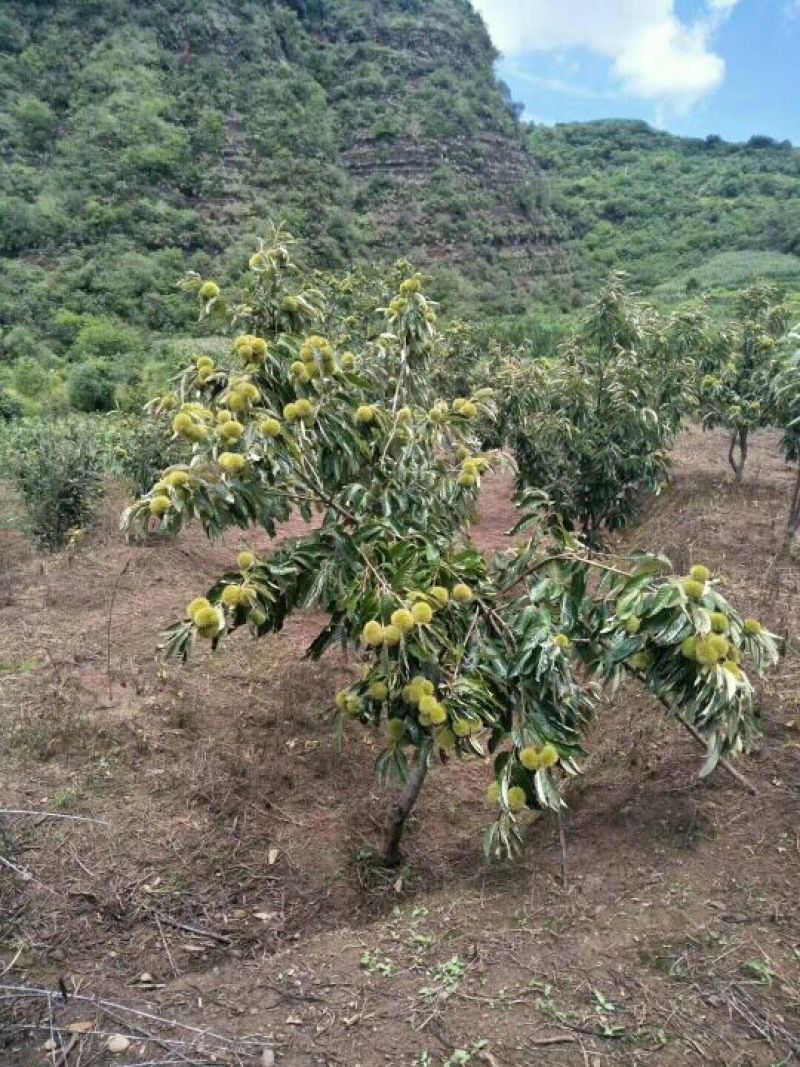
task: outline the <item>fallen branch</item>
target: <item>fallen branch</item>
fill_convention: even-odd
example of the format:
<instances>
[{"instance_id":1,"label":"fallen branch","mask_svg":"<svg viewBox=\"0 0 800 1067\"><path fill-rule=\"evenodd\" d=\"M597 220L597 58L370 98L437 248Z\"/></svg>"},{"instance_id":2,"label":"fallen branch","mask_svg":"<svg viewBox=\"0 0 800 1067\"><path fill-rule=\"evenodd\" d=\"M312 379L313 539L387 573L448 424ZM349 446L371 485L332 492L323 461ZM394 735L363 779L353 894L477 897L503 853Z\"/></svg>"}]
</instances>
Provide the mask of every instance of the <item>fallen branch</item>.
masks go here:
<instances>
[{"instance_id":1,"label":"fallen branch","mask_svg":"<svg viewBox=\"0 0 800 1067\"><path fill-rule=\"evenodd\" d=\"M0 972L0 978L11 970L12 970L19 958L22 953L23 949L21 946L17 951L10 963L6 964Z\"/></svg>"},{"instance_id":2,"label":"fallen branch","mask_svg":"<svg viewBox=\"0 0 800 1067\"><path fill-rule=\"evenodd\" d=\"M10 870L18 875L24 882L36 885L47 892L55 896L59 894L52 887L41 881L30 871L25 868L19 867L6 858L0 855L0 865Z\"/></svg>"},{"instance_id":3,"label":"fallen branch","mask_svg":"<svg viewBox=\"0 0 800 1067\"><path fill-rule=\"evenodd\" d=\"M155 919L158 929L161 941L171 968L173 975L176 978L180 977L180 972L176 966L171 952L163 930L162 924L158 914L155 914Z\"/></svg>"},{"instance_id":4,"label":"fallen branch","mask_svg":"<svg viewBox=\"0 0 800 1067\"><path fill-rule=\"evenodd\" d=\"M161 1039L141 1027L131 1026L130 1033L121 1035L116 1031L100 1029L87 1030L76 1033L54 1023L42 1024L26 1024L9 1028L4 1033L28 1033L32 1031L44 1031L49 1033L53 1046L49 1051L56 1055L56 1059L61 1062L61 1067L66 1067L68 1055L81 1038L98 1037L107 1039L119 1036L125 1037L132 1043L137 1042L152 1043L161 1046L169 1053L180 1058L174 1059L142 1062L138 1061L129 1067L162 1067L167 1064L181 1064L185 1067L219 1067L219 1059L208 1058L203 1054L203 1058L199 1060L183 1055L176 1046L186 1046L187 1042L176 1039ZM108 1013L111 1018L114 1014Z\"/></svg>"},{"instance_id":5,"label":"fallen branch","mask_svg":"<svg viewBox=\"0 0 800 1067\"><path fill-rule=\"evenodd\" d=\"M196 936L203 937L216 941L223 944L230 944L232 939L228 936L211 931L172 919L165 915L153 912L157 923L160 921L174 928Z\"/></svg>"},{"instance_id":6,"label":"fallen branch","mask_svg":"<svg viewBox=\"0 0 800 1067\"><path fill-rule=\"evenodd\" d=\"M259 1053L265 1044L253 1038L234 1039L207 1028L197 1027L122 1004L92 996L70 992L69 997L70 1001L88 1004L99 1009L122 1012L157 1023L164 1026L182 1030L202 1038L207 1038L224 1045L233 1051L243 1046ZM6 994L2 999L10 1000L20 998L44 999L51 1005L53 996L58 995L55 991L36 987L0 984L0 994Z\"/></svg>"},{"instance_id":7,"label":"fallen branch","mask_svg":"<svg viewBox=\"0 0 800 1067\"><path fill-rule=\"evenodd\" d=\"M81 816L56 813L46 811L19 809L0 809L0 816L26 816L48 818L89 823L106 826L112 826L104 820Z\"/></svg>"},{"instance_id":8,"label":"fallen branch","mask_svg":"<svg viewBox=\"0 0 800 1067\"><path fill-rule=\"evenodd\" d=\"M23 868L17 866L0 854L0 864L18 875L24 881L29 882L34 880L34 877L31 872Z\"/></svg>"},{"instance_id":9,"label":"fallen branch","mask_svg":"<svg viewBox=\"0 0 800 1067\"><path fill-rule=\"evenodd\" d=\"M758 1034L771 1045L773 1037L787 1045L795 1055L800 1053L800 1040L783 1025L781 1017L770 1013L753 999L740 983L733 983L722 996L723 1001L731 1008Z\"/></svg>"}]
</instances>

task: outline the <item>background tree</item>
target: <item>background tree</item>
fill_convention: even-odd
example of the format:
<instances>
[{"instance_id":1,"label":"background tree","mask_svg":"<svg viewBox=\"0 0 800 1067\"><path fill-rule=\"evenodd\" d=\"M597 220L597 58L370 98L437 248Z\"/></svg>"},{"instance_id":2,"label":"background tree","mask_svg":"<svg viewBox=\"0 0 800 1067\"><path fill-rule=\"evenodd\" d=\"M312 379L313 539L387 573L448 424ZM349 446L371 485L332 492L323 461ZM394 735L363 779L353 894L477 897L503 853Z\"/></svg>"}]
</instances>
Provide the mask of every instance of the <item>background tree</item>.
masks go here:
<instances>
[{"instance_id":1,"label":"background tree","mask_svg":"<svg viewBox=\"0 0 800 1067\"><path fill-rule=\"evenodd\" d=\"M109 367L102 363L94 362L80 364L74 368L70 376L68 387L68 394L71 406L77 411L86 413L97 412L107 412L113 409L115 402L115 385Z\"/></svg>"},{"instance_id":2,"label":"background tree","mask_svg":"<svg viewBox=\"0 0 800 1067\"><path fill-rule=\"evenodd\" d=\"M756 277L764 277L796 292L800 286L800 261L797 256L800 209L797 148L765 138L739 145L716 138L678 137L638 120L610 120L530 126L526 134L533 154L545 172L554 207L568 218L581 256L578 269L594 286L614 265L625 265L637 287L650 290L658 301L671 304L699 292L707 293L718 306L730 302L736 291Z\"/></svg>"},{"instance_id":3,"label":"background tree","mask_svg":"<svg viewBox=\"0 0 800 1067\"><path fill-rule=\"evenodd\" d=\"M776 414L771 402L777 340L786 332L788 317L782 288L760 281L748 287L738 297L736 303L736 321L727 338L727 345L721 346L701 364L700 393L704 427L722 426L731 434L728 458L738 485L742 482L748 451L749 434L754 430L774 425Z\"/></svg>"},{"instance_id":4,"label":"background tree","mask_svg":"<svg viewBox=\"0 0 800 1067\"><path fill-rule=\"evenodd\" d=\"M503 366L499 388L504 431L518 461L518 485L541 490L547 495L561 521L578 530L596 547L604 530L615 530L633 519L646 492L658 492L669 470L669 452L682 418L692 406L694 365L686 335L699 329L694 322L664 322L655 311L631 296L626 290L622 275L613 275L575 334L565 342L559 359L527 362L512 358Z\"/></svg>"},{"instance_id":5,"label":"background tree","mask_svg":"<svg viewBox=\"0 0 800 1067\"><path fill-rule=\"evenodd\" d=\"M800 348L796 347L800 342L800 330L795 330L788 339L788 343L794 350L777 378L774 393L777 408L779 424L783 427L782 442L782 450L787 462L797 465L796 477L790 501L785 540L785 548L790 548L800 527Z\"/></svg>"}]
</instances>

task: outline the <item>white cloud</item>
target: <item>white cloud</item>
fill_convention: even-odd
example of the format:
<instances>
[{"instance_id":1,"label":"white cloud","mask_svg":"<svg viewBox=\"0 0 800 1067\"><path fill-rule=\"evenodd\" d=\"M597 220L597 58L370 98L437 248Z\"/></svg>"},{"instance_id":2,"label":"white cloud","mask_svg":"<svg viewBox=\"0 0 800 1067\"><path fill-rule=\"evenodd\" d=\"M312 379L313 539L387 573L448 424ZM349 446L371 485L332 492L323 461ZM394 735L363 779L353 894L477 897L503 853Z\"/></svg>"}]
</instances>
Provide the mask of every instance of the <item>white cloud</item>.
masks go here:
<instances>
[{"instance_id":1,"label":"white cloud","mask_svg":"<svg viewBox=\"0 0 800 1067\"><path fill-rule=\"evenodd\" d=\"M597 88L583 84L574 78L568 80L563 78L540 75L527 69L521 62L513 65L513 79L515 83L523 83L555 93L571 97L595 100L617 100L621 97L619 92L605 88ZM573 70L572 74L578 73Z\"/></svg>"},{"instance_id":2,"label":"white cloud","mask_svg":"<svg viewBox=\"0 0 800 1067\"><path fill-rule=\"evenodd\" d=\"M686 109L719 86L726 75L724 59L712 49L714 34L740 0L706 0L702 14L693 22L683 21L676 12L673 0L530 0L472 0L475 6L483 16L496 46L508 56L540 51L559 52L569 49L585 49L610 60L614 77L623 91L638 97Z\"/></svg>"}]
</instances>

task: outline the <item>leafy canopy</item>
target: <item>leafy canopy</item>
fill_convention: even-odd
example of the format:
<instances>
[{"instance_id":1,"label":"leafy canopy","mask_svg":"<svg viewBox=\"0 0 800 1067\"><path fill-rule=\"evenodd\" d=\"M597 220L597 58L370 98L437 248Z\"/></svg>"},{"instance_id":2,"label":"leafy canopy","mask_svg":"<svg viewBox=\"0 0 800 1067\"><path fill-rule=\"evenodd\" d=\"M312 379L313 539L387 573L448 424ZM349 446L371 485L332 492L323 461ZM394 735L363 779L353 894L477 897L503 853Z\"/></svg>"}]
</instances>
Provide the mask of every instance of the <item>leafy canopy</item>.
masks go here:
<instances>
[{"instance_id":1,"label":"leafy canopy","mask_svg":"<svg viewBox=\"0 0 800 1067\"><path fill-rule=\"evenodd\" d=\"M552 502L560 521L578 530L593 544L599 544L604 530L614 530L627 524L637 513L644 493L659 491L668 474L670 449L683 417L694 403L694 348L707 329L702 315L685 312L668 320L627 293L623 275L612 275L596 302L590 308L579 330L565 341L558 357L542 360L519 360L514 353L501 361L498 378L503 432L517 459L519 486L542 490ZM497 367L485 367L484 373L497 374Z\"/></svg>"},{"instance_id":2,"label":"leafy canopy","mask_svg":"<svg viewBox=\"0 0 800 1067\"><path fill-rule=\"evenodd\" d=\"M771 638L728 604L704 567L683 581L662 577L667 560L636 556L622 565L588 557L581 543L550 520L544 497L531 492L522 500L521 543L488 559L468 539L481 479L500 459L479 449L476 430L495 415L488 389L446 402L432 396L430 364L435 354L435 307L424 294L420 275L408 275L380 313L380 326L327 314L322 292L307 286L292 262L292 238L279 230L270 245L253 254L241 295L230 299L215 282L191 275L185 284L198 295L203 316L228 321L237 333L229 362L199 355L181 376L176 391L156 399L153 412L171 420L175 437L191 443L191 460L169 468L122 520L130 534L143 533L152 521L172 533L193 518L213 537L231 526L260 525L273 535L294 510L317 524L259 557L246 551L168 632L168 652L185 658L198 638L217 646L238 626L258 636L280 629L291 611L312 606L329 617L307 652L319 657L334 641L359 652L365 663L363 677L335 698L339 725L355 717L385 734L378 774L419 781L434 759L492 757L493 779L488 795L498 814L486 837L490 853L514 851L521 843L519 817L526 808L561 806L560 782L577 771L600 682L617 684L624 670L634 674L708 739L710 768L721 754L743 747L753 732L751 684L741 664L747 656L760 671L776 656Z\"/></svg>"},{"instance_id":3,"label":"leafy canopy","mask_svg":"<svg viewBox=\"0 0 800 1067\"><path fill-rule=\"evenodd\" d=\"M783 291L777 286L758 281L744 290L737 297L735 322L710 351L701 365L700 399L704 426L710 427L721 426L733 432L754 430L774 424L775 409L770 402L772 380L777 341L786 331L788 320Z\"/></svg>"}]
</instances>

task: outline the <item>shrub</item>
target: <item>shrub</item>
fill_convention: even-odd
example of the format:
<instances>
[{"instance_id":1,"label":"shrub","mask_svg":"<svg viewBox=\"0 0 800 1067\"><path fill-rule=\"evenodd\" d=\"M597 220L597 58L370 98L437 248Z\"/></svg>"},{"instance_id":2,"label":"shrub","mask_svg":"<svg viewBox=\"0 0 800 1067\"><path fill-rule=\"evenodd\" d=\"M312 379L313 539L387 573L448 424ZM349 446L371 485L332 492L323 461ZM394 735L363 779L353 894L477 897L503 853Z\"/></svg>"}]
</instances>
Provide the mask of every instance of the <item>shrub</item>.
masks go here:
<instances>
[{"instance_id":1,"label":"shrub","mask_svg":"<svg viewBox=\"0 0 800 1067\"><path fill-rule=\"evenodd\" d=\"M27 524L31 537L45 550L53 552L63 547L72 531L84 528L91 518L101 495L102 452L98 439L86 426L63 423L27 425L24 447L14 447L8 459L8 468L11 480L21 494L27 515Z\"/></svg>"},{"instance_id":2,"label":"shrub","mask_svg":"<svg viewBox=\"0 0 800 1067\"><path fill-rule=\"evenodd\" d=\"M68 387L68 396L70 404L75 411L86 413L105 412L112 410L115 403L115 385L109 369L101 363L84 363L75 367L70 377Z\"/></svg>"},{"instance_id":3,"label":"shrub","mask_svg":"<svg viewBox=\"0 0 800 1067\"><path fill-rule=\"evenodd\" d=\"M21 417L23 410L21 403L0 385L0 421L10 421Z\"/></svg>"},{"instance_id":4,"label":"shrub","mask_svg":"<svg viewBox=\"0 0 800 1067\"><path fill-rule=\"evenodd\" d=\"M46 371L39 361L29 356L23 356L13 364L12 378L15 389L22 397L33 398L45 390L48 376Z\"/></svg>"},{"instance_id":5,"label":"shrub","mask_svg":"<svg viewBox=\"0 0 800 1067\"><path fill-rule=\"evenodd\" d=\"M14 360L24 357L36 360L41 348L41 340L26 327L17 325L13 327L2 336L2 347L3 353L8 359Z\"/></svg>"},{"instance_id":6,"label":"shrub","mask_svg":"<svg viewBox=\"0 0 800 1067\"><path fill-rule=\"evenodd\" d=\"M79 331L93 320L92 316L75 312L68 309L61 309L53 316L50 326L50 333L62 351L72 346Z\"/></svg>"},{"instance_id":7,"label":"shrub","mask_svg":"<svg viewBox=\"0 0 800 1067\"><path fill-rule=\"evenodd\" d=\"M87 316L77 333L73 345L73 352L79 360L109 360L119 355L136 351L140 345L139 333L124 325L98 316Z\"/></svg>"}]
</instances>

